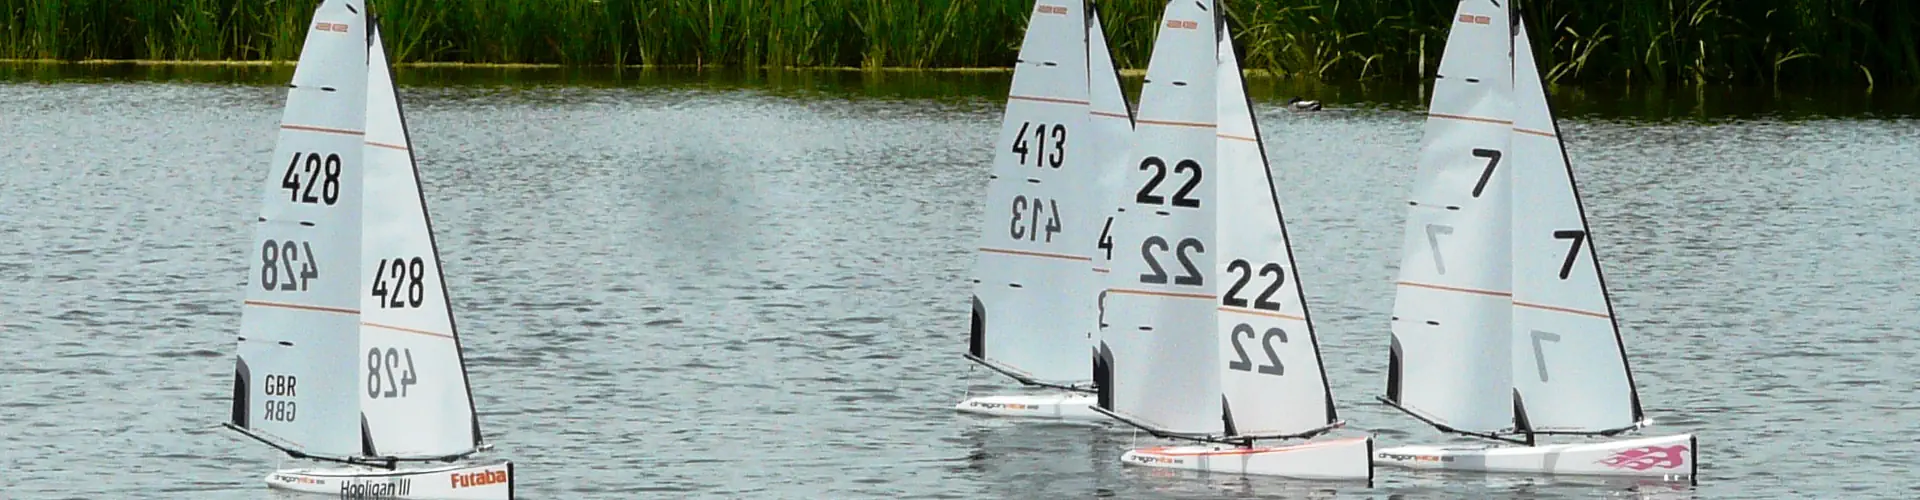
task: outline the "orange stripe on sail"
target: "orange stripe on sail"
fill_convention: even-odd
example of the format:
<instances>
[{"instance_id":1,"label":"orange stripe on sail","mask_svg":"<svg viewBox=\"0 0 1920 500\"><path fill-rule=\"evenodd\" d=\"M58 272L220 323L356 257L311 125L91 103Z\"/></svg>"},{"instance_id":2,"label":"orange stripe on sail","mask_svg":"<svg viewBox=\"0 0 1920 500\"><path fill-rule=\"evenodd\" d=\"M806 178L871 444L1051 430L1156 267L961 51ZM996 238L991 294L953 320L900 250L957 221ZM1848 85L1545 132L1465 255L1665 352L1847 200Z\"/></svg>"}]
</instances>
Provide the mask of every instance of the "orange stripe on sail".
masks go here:
<instances>
[{"instance_id":1,"label":"orange stripe on sail","mask_svg":"<svg viewBox=\"0 0 1920 500\"><path fill-rule=\"evenodd\" d=\"M341 308L273 302L265 301L248 300L243 302L244 305L262 307L278 308L344 314L359 314L359 310Z\"/></svg>"},{"instance_id":2,"label":"orange stripe on sail","mask_svg":"<svg viewBox=\"0 0 1920 500\"><path fill-rule=\"evenodd\" d=\"M1110 289L1109 293L1116 294L1154 296L1177 298L1187 298L1212 300L1218 298L1213 294L1191 293L1167 292L1131 289Z\"/></svg>"},{"instance_id":3,"label":"orange stripe on sail","mask_svg":"<svg viewBox=\"0 0 1920 500\"><path fill-rule=\"evenodd\" d=\"M1209 123L1188 122L1159 120L1140 119L1135 121L1137 125L1157 125L1183 127L1204 128L1215 128L1217 124Z\"/></svg>"},{"instance_id":4,"label":"orange stripe on sail","mask_svg":"<svg viewBox=\"0 0 1920 500\"><path fill-rule=\"evenodd\" d=\"M978 251L993 253L1012 255L1059 259L1067 260L1086 261L1091 261L1091 257L1060 254L1004 249L981 247Z\"/></svg>"},{"instance_id":5,"label":"orange stripe on sail","mask_svg":"<svg viewBox=\"0 0 1920 500\"><path fill-rule=\"evenodd\" d=\"M1235 140L1249 142L1258 142L1258 138L1240 136L1227 134L1217 134L1217 137L1224 139Z\"/></svg>"},{"instance_id":6,"label":"orange stripe on sail","mask_svg":"<svg viewBox=\"0 0 1920 500\"><path fill-rule=\"evenodd\" d=\"M340 129L312 126L289 124L282 124L281 129L346 135L361 136L365 135L363 131Z\"/></svg>"},{"instance_id":7,"label":"orange stripe on sail","mask_svg":"<svg viewBox=\"0 0 1920 500\"><path fill-rule=\"evenodd\" d=\"M1583 310L1523 302L1517 300L1512 302L1515 306L1580 315L1598 318L1610 318L1610 315Z\"/></svg>"},{"instance_id":8,"label":"orange stripe on sail","mask_svg":"<svg viewBox=\"0 0 1920 500\"><path fill-rule=\"evenodd\" d=\"M429 331L368 322L362 322L361 325L401 332L431 336L449 339L454 339L453 335Z\"/></svg>"},{"instance_id":9,"label":"orange stripe on sail","mask_svg":"<svg viewBox=\"0 0 1920 500\"><path fill-rule=\"evenodd\" d=\"M371 141L366 141L365 144L372 146L396 150L403 151L409 151L408 147L404 145L399 145L383 143Z\"/></svg>"},{"instance_id":10,"label":"orange stripe on sail","mask_svg":"<svg viewBox=\"0 0 1920 500\"><path fill-rule=\"evenodd\" d=\"M1008 100L1021 100L1035 102L1074 105L1090 105L1088 101L1036 96L1008 95Z\"/></svg>"},{"instance_id":11,"label":"orange stripe on sail","mask_svg":"<svg viewBox=\"0 0 1920 500\"><path fill-rule=\"evenodd\" d=\"M1506 125L1510 125L1514 122L1510 120L1502 120L1490 118L1478 117L1462 115L1456 115L1437 113L1428 113L1429 117L1466 121Z\"/></svg>"},{"instance_id":12,"label":"orange stripe on sail","mask_svg":"<svg viewBox=\"0 0 1920 500\"><path fill-rule=\"evenodd\" d=\"M1253 315L1301 321L1307 321L1304 317L1291 315L1275 312L1249 309L1227 306L1221 306L1217 310L1224 312Z\"/></svg>"},{"instance_id":13,"label":"orange stripe on sail","mask_svg":"<svg viewBox=\"0 0 1920 500\"><path fill-rule=\"evenodd\" d=\"M1526 129L1516 127L1512 130L1519 133L1552 138L1557 136L1556 134L1549 132Z\"/></svg>"},{"instance_id":14,"label":"orange stripe on sail","mask_svg":"<svg viewBox=\"0 0 1920 500\"><path fill-rule=\"evenodd\" d=\"M1396 285L1430 289L1499 297L1512 297L1511 292L1505 292L1446 286L1403 281L1399 281Z\"/></svg>"}]
</instances>

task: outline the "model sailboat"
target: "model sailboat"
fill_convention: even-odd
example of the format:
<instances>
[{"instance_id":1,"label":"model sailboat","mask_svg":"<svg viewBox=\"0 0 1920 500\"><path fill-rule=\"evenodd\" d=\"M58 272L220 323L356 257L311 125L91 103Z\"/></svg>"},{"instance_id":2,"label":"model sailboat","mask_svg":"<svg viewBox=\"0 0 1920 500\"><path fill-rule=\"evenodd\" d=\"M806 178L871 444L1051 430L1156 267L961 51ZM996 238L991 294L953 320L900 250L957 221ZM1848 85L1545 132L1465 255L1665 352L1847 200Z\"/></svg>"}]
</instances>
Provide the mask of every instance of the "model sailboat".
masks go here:
<instances>
[{"instance_id":1,"label":"model sailboat","mask_svg":"<svg viewBox=\"0 0 1920 500\"><path fill-rule=\"evenodd\" d=\"M405 462L455 462L487 448L481 436L405 126L382 46L365 6L350 1L330 0L318 7L289 91L279 142L256 234L258 241L243 318L230 427L297 458L346 464L342 467L283 470L265 477L270 487L346 497L487 499L512 498L512 464L508 461L401 469Z\"/></svg>"},{"instance_id":2,"label":"model sailboat","mask_svg":"<svg viewBox=\"0 0 1920 500\"><path fill-rule=\"evenodd\" d=\"M1233 46L1217 2L1169 1L1154 48L1141 101L1125 207L1112 229L1116 253L1106 301L1107 328L1102 334L1095 370L1100 389L1098 411L1162 437L1199 441L1201 445L1148 448L1126 452L1123 463L1169 468L1326 479L1371 479L1371 438L1330 439L1289 446L1254 447L1256 440L1312 437L1340 426L1326 380L1262 147Z\"/></svg>"},{"instance_id":3,"label":"model sailboat","mask_svg":"<svg viewBox=\"0 0 1920 500\"><path fill-rule=\"evenodd\" d=\"M1651 424L1642 411L1562 143L1549 108L1524 27L1507 1L1461 0L1440 67L1407 222L1394 317L1386 402L1443 431L1516 443L1527 446L1414 446L1378 450L1378 464L1436 469L1693 478L1696 465L1694 436L1680 435L1594 443L1535 446L1535 435L1613 436Z\"/></svg>"},{"instance_id":4,"label":"model sailboat","mask_svg":"<svg viewBox=\"0 0 1920 500\"><path fill-rule=\"evenodd\" d=\"M1104 241L1096 237L1111 221L1106 190L1115 180L1131 121L1095 10L1083 1L1040 0L1033 11L1016 66L996 153L977 261L968 359L1028 385L1059 389L1053 393L970 397L955 407L959 411L1001 416L1094 420L1103 418L1091 411L1089 337L1097 327L1097 301Z\"/></svg>"}]
</instances>

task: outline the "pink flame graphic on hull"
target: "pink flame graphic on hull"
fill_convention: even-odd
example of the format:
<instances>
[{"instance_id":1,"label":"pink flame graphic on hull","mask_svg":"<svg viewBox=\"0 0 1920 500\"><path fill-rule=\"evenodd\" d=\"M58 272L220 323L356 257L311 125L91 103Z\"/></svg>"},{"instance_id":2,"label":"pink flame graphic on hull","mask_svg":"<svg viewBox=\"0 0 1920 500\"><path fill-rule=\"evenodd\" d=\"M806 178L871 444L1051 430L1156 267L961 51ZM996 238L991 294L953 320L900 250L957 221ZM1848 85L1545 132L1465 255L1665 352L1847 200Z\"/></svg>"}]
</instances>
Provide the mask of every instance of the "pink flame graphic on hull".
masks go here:
<instances>
[{"instance_id":1,"label":"pink flame graphic on hull","mask_svg":"<svg viewBox=\"0 0 1920 500\"><path fill-rule=\"evenodd\" d=\"M1638 471L1642 471L1657 467L1672 469L1680 467L1685 464L1685 458L1689 448L1685 445L1663 446L1650 446L1625 450L1616 453L1608 458L1595 462L1616 469L1630 469Z\"/></svg>"}]
</instances>

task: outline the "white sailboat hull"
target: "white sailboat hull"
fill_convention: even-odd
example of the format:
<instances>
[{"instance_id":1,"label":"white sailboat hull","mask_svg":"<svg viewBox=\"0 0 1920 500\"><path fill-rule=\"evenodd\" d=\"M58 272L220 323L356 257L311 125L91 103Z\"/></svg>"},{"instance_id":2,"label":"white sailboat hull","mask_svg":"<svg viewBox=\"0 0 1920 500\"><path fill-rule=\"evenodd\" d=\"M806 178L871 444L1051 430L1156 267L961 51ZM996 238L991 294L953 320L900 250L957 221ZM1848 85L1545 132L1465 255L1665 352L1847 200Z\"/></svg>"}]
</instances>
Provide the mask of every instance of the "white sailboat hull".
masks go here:
<instances>
[{"instance_id":1,"label":"white sailboat hull","mask_svg":"<svg viewBox=\"0 0 1920 500\"><path fill-rule=\"evenodd\" d=\"M360 467L348 467L324 469L295 469L278 471L265 477L265 481L270 488L306 493L337 495L343 499L378 498L452 500L509 500L513 498L513 467L511 462L503 461L489 464L463 464L424 469L385 470Z\"/></svg>"},{"instance_id":2,"label":"white sailboat hull","mask_svg":"<svg viewBox=\"0 0 1920 500\"><path fill-rule=\"evenodd\" d=\"M1489 445L1454 446L1405 446L1378 450L1373 455L1375 464L1420 469L1545 474L1645 477L1677 480L1692 479L1697 473L1696 440L1691 434L1595 443L1567 444L1526 447Z\"/></svg>"},{"instance_id":3,"label":"white sailboat hull","mask_svg":"<svg viewBox=\"0 0 1920 500\"><path fill-rule=\"evenodd\" d=\"M1372 463L1368 460L1372 447L1372 439L1368 437L1311 441L1289 446L1253 448L1243 448L1221 445L1155 447L1127 451L1122 457L1122 462L1129 465L1220 473L1275 476L1306 479L1345 480L1372 480Z\"/></svg>"},{"instance_id":4,"label":"white sailboat hull","mask_svg":"<svg viewBox=\"0 0 1920 500\"><path fill-rule=\"evenodd\" d=\"M985 396L969 398L955 406L955 410L966 413L1002 417L1029 418L1095 422L1109 419L1093 410L1097 398L1093 395L1078 393L1060 393L1054 394Z\"/></svg>"}]
</instances>

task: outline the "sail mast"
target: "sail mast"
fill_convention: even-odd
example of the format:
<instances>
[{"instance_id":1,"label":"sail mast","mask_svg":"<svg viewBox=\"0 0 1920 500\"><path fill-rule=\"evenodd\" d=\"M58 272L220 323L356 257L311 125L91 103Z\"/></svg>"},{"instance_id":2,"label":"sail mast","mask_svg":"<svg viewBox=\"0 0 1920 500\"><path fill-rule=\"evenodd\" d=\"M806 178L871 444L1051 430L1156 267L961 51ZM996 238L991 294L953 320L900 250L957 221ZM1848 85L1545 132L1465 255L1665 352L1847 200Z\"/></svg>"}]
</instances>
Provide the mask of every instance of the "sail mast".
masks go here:
<instances>
[{"instance_id":1,"label":"sail mast","mask_svg":"<svg viewBox=\"0 0 1920 500\"><path fill-rule=\"evenodd\" d=\"M1266 153L1229 26L1224 20L1218 48L1219 68L1219 169L1222 173L1219 248L1225 266L1216 273L1230 284L1219 309L1220 353L1228 361L1221 369L1227 440L1244 443L1263 438L1309 437L1337 427L1338 419L1312 325Z\"/></svg>"},{"instance_id":2,"label":"sail mast","mask_svg":"<svg viewBox=\"0 0 1920 500\"><path fill-rule=\"evenodd\" d=\"M356 343L344 341L357 325L358 257L365 74L340 69L365 68L364 13L347 1L326 1L316 8L289 88L277 144L263 188L237 349L235 390L229 427L296 457L347 462L359 449L358 407L351 381L336 375L353 371Z\"/></svg>"},{"instance_id":3,"label":"sail mast","mask_svg":"<svg viewBox=\"0 0 1920 500\"><path fill-rule=\"evenodd\" d=\"M1162 17L1140 99L1130 163L1122 197L1126 210L1117 215L1112 230L1114 257L1106 308L1109 325L1101 337L1098 366L1102 374L1098 411L1158 435L1196 438L1220 435L1225 424L1219 412L1205 411L1221 402L1216 304L1221 286L1217 266L1217 213L1220 204L1217 153L1217 8L1204 2L1170 1Z\"/></svg>"},{"instance_id":4,"label":"sail mast","mask_svg":"<svg viewBox=\"0 0 1920 500\"><path fill-rule=\"evenodd\" d=\"M1643 409L1633 376L1630 358L1626 353L1623 339L1604 274L1604 268L1594 248L1593 239L1589 236L1586 243L1588 252L1592 260L1596 277L1613 331L1623 370L1626 374L1632 415L1636 426L1643 426L1649 423ZM1592 235L1577 179L1572 170L1571 161L1550 104L1545 97L1549 95L1537 67L1530 65L1532 81L1539 83L1542 90L1542 108L1546 110L1547 114L1569 183L1572 189L1575 205L1580 215L1582 228ZM1526 37L1525 25L1517 23L1519 36ZM1525 46L1531 55L1532 46L1528 41ZM1519 8L1517 3L1515 7L1518 16Z\"/></svg>"},{"instance_id":5,"label":"sail mast","mask_svg":"<svg viewBox=\"0 0 1920 500\"><path fill-rule=\"evenodd\" d=\"M980 219L968 359L1028 384L1072 389L1091 375L1086 350L1088 325L1095 324L1096 276L1087 253L1095 248L1101 212L1087 193L1100 166L1090 162L1086 28L1083 1L1040 0L1035 2L1012 80L995 154L984 213Z\"/></svg>"},{"instance_id":6,"label":"sail mast","mask_svg":"<svg viewBox=\"0 0 1920 500\"><path fill-rule=\"evenodd\" d=\"M376 25L368 42L369 65L365 73L370 91L367 107L367 174L363 244L360 265L367 276L361 296L360 361L365 385L360 392L366 437L365 454L393 460L444 460L472 454L481 446L471 392L438 251L399 97Z\"/></svg>"},{"instance_id":7,"label":"sail mast","mask_svg":"<svg viewBox=\"0 0 1920 500\"><path fill-rule=\"evenodd\" d=\"M1508 6L1483 0L1461 0L1455 13L1434 87L1405 228L1392 328L1386 403L1444 431L1483 435L1513 431L1514 415L1511 359L1510 197L1510 139L1513 111L1511 58L1478 56L1512 47Z\"/></svg>"},{"instance_id":8,"label":"sail mast","mask_svg":"<svg viewBox=\"0 0 1920 500\"><path fill-rule=\"evenodd\" d=\"M420 213L426 228L425 235L433 260L435 275L444 278L444 262L438 249L437 238L430 211L425 209L427 205L423 183L419 182L420 177L417 157L412 151L411 131L407 121L404 102L399 95L396 82L392 78L394 74L391 59L385 56L384 45L379 39L378 20L371 21L374 28L371 32L375 38L370 43L371 50L377 51L384 66L395 115L400 123L399 131L405 142L408 165L413 174L416 199L422 209ZM472 439L471 446L477 449L484 445L484 438L477 415L477 407L473 401L471 379L464 360L464 350L456 318L452 310L451 295L445 279L439 279L440 294L447 299L442 309L454 343L460 383L465 389L468 412L471 416Z\"/></svg>"},{"instance_id":9,"label":"sail mast","mask_svg":"<svg viewBox=\"0 0 1920 500\"><path fill-rule=\"evenodd\" d=\"M1518 112L1512 134L1515 151L1514 184L1516 206L1528 206L1529 217L1515 217L1513 339L1516 406L1524 417L1521 431L1531 434L1609 434L1637 428L1644 419L1612 305L1604 283L1569 158L1547 99L1523 22L1516 21L1515 47Z\"/></svg>"}]
</instances>

